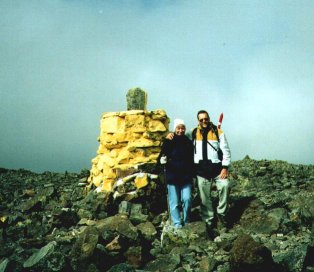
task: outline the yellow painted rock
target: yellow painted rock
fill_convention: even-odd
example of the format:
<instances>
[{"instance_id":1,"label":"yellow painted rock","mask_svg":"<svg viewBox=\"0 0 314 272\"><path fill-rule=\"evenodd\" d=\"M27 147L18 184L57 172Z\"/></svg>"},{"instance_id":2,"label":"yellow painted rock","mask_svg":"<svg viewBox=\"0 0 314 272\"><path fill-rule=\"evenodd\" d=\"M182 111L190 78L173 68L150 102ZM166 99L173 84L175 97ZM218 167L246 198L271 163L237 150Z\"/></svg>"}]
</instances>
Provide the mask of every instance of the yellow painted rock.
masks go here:
<instances>
[{"instance_id":1,"label":"yellow painted rock","mask_svg":"<svg viewBox=\"0 0 314 272\"><path fill-rule=\"evenodd\" d=\"M138 174L134 181L135 185L137 188L138 189L142 188L148 185L148 178L147 174L142 174L144 175L139 174L139 176Z\"/></svg>"}]
</instances>

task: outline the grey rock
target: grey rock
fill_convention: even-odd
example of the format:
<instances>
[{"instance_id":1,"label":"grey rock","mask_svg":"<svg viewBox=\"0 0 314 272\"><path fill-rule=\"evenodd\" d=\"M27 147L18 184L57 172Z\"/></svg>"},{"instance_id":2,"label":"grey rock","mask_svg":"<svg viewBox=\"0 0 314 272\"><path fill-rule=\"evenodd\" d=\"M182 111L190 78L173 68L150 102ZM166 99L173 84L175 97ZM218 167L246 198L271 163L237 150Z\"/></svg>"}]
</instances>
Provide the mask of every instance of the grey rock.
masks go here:
<instances>
[{"instance_id":1,"label":"grey rock","mask_svg":"<svg viewBox=\"0 0 314 272\"><path fill-rule=\"evenodd\" d=\"M305 258L308 254L309 249L307 245L299 245L301 246L296 246L295 248L284 251L274 257L274 260L278 263L283 265L288 268L288 271L292 271L299 272L303 271Z\"/></svg>"},{"instance_id":2,"label":"grey rock","mask_svg":"<svg viewBox=\"0 0 314 272\"><path fill-rule=\"evenodd\" d=\"M130 214L131 206L132 204L130 202L126 201L121 201L121 203L119 205L119 212L120 214L124 214L128 215Z\"/></svg>"},{"instance_id":3,"label":"grey rock","mask_svg":"<svg viewBox=\"0 0 314 272\"><path fill-rule=\"evenodd\" d=\"M121 263L113 266L108 270L106 271L111 272L132 272L139 271L137 270L133 267L130 265L126 263Z\"/></svg>"},{"instance_id":4,"label":"grey rock","mask_svg":"<svg viewBox=\"0 0 314 272\"><path fill-rule=\"evenodd\" d=\"M99 233L97 229L93 226L87 226L82 233L79 234L78 238L74 244L69 255L70 256L71 264L72 268L76 271L82 271L86 270L90 259L93 255L98 242L99 237Z\"/></svg>"},{"instance_id":5,"label":"grey rock","mask_svg":"<svg viewBox=\"0 0 314 272\"><path fill-rule=\"evenodd\" d=\"M230 271L235 271L233 272L240 271L246 272L253 271L259 272L268 271L281 271L274 262L272 258L271 251L264 246L256 242L248 235L240 235L235 241L232 248L230 252Z\"/></svg>"},{"instance_id":6,"label":"grey rock","mask_svg":"<svg viewBox=\"0 0 314 272\"><path fill-rule=\"evenodd\" d=\"M54 241L52 241L45 246L43 247L32 255L24 262L23 267L28 268L35 266L38 263L44 258L52 252L57 243Z\"/></svg>"},{"instance_id":7,"label":"grey rock","mask_svg":"<svg viewBox=\"0 0 314 272\"><path fill-rule=\"evenodd\" d=\"M132 204L131 207L129 218L132 223L135 224L143 223L147 221L148 217L148 215L147 214L143 214L142 206L139 202L138 204Z\"/></svg>"},{"instance_id":8,"label":"grey rock","mask_svg":"<svg viewBox=\"0 0 314 272\"><path fill-rule=\"evenodd\" d=\"M104 233L115 233L119 234L128 239L133 241L137 240L138 236L138 231L137 229L130 221L126 216L118 214L114 216L103 219L98 221L95 227L96 227L100 234L104 235Z\"/></svg>"},{"instance_id":9,"label":"grey rock","mask_svg":"<svg viewBox=\"0 0 314 272\"><path fill-rule=\"evenodd\" d=\"M212 257L214 256L206 256L202 257L199 263L200 269L200 271L206 271L211 272L215 271L216 267L217 267L218 263L215 258Z\"/></svg>"},{"instance_id":10,"label":"grey rock","mask_svg":"<svg viewBox=\"0 0 314 272\"><path fill-rule=\"evenodd\" d=\"M128 250L124 253L125 259L126 257L127 263L128 263L133 267L138 268L142 265L143 261L143 250L141 246L132 246L127 249Z\"/></svg>"},{"instance_id":11,"label":"grey rock","mask_svg":"<svg viewBox=\"0 0 314 272\"><path fill-rule=\"evenodd\" d=\"M180 262L180 257L179 255L175 255L167 254L169 255L164 255L159 258L155 260L151 261L144 266L144 269L147 271L157 271L172 272L179 266Z\"/></svg>"},{"instance_id":12,"label":"grey rock","mask_svg":"<svg viewBox=\"0 0 314 272\"><path fill-rule=\"evenodd\" d=\"M149 222L141 223L138 225L136 227L141 235L142 235L145 240L150 241L154 241L157 235L157 231L155 227L152 223L148 221Z\"/></svg>"},{"instance_id":13,"label":"grey rock","mask_svg":"<svg viewBox=\"0 0 314 272\"><path fill-rule=\"evenodd\" d=\"M168 216L166 197L163 183L158 181L137 191L137 198L127 199L122 197L114 199L112 194L91 192L87 193L79 183L86 182L89 171L78 173L58 173L46 172L38 174L22 169L16 170L0 169L0 261L1 270L10 271L93 271L97 272L123 268L139 272L162 268L174 271L231 271L235 242L239 236L248 235L254 240L246 243L251 250L261 248L272 267L274 272L284 268L288 271L313 271L314 263L314 230L313 219L314 165L296 165L281 161L254 160L247 157L243 160L233 162L230 168L230 181L232 185L228 218L229 224L227 233L218 233L214 240L208 239L206 227L199 217L199 201L193 202L192 222L178 231L174 231L167 223ZM258 262L251 266L252 271L258 271L262 265ZM56 245L45 254L45 246L51 243ZM213 192L214 206L217 202L217 192ZM134 188L123 187L126 191ZM271 251L272 261L269 257Z\"/></svg>"},{"instance_id":14,"label":"grey rock","mask_svg":"<svg viewBox=\"0 0 314 272\"><path fill-rule=\"evenodd\" d=\"M0 262L0 272L5 272L9 262L10 261L6 258L4 259Z\"/></svg>"}]
</instances>

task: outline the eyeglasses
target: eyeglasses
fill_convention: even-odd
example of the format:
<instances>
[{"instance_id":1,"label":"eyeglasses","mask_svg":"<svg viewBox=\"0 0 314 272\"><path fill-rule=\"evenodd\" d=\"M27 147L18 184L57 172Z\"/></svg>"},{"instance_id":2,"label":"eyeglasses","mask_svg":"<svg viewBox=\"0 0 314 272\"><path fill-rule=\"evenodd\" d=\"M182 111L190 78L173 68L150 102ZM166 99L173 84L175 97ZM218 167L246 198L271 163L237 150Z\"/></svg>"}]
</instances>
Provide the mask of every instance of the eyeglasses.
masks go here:
<instances>
[{"instance_id":1,"label":"eyeglasses","mask_svg":"<svg viewBox=\"0 0 314 272\"><path fill-rule=\"evenodd\" d=\"M203 118L198 120L200 121L198 122L205 122L209 121L209 118Z\"/></svg>"}]
</instances>

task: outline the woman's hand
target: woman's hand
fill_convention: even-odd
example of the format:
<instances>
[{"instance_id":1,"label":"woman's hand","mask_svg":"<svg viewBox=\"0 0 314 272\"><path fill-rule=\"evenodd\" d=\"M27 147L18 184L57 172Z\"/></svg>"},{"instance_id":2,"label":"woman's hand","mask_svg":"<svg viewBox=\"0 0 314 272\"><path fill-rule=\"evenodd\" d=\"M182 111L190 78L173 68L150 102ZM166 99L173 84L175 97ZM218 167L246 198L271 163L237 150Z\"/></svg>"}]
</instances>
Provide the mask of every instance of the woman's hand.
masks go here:
<instances>
[{"instance_id":1,"label":"woman's hand","mask_svg":"<svg viewBox=\"0 0 314 272\"><path fill-rule=\"evenodd\" d=\"M166 139L171 140L174 138L174 133L170 132L172 133L168 133L166 137Z\"/></svg>"}]
</instances>

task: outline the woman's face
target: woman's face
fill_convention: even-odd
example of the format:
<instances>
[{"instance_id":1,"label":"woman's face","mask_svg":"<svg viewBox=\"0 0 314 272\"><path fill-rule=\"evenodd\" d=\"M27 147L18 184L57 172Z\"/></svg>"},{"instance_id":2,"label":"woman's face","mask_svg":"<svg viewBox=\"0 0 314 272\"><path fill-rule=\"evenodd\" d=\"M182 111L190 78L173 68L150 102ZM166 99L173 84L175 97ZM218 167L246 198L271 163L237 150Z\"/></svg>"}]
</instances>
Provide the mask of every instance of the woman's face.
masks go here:
<instances>
[{"instance_id":1,"label":"woman's face","mask_svg":"<svg viewBox=\"0 0 314 272\"><path fill-rule=\"evenodd\" d=\"M184 135L185 135L185 129L186 131L185 125L180 124L182 125L178 125L175 130L175 134L179 136Z\"/></svg>"}]
</instances>

